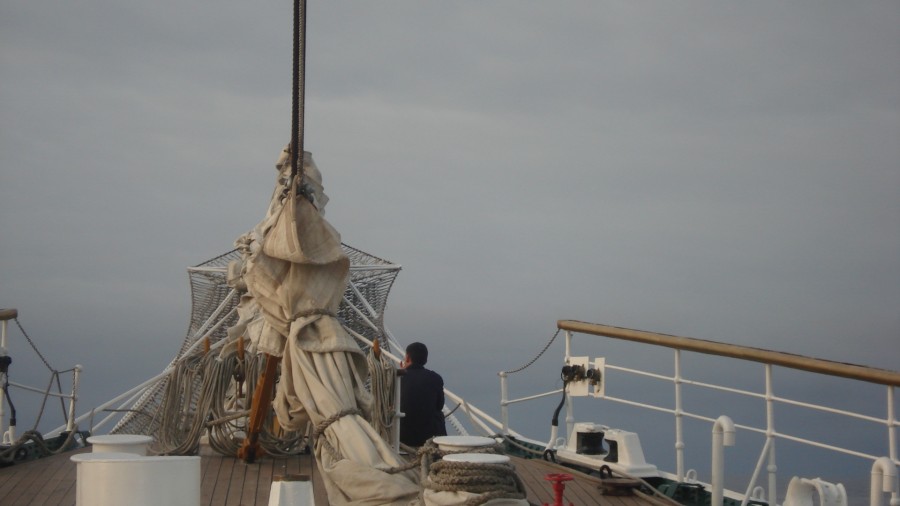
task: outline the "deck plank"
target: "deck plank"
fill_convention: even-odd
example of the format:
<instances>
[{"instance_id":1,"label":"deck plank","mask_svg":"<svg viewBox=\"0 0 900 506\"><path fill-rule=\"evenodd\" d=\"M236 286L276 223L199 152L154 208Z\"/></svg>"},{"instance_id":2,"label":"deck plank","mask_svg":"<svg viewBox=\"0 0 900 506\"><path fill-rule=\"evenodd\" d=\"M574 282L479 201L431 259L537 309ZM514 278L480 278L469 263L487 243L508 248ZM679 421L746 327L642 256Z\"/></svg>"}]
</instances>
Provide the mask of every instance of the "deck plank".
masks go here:
<instances>
[{"instance_id":1,"label":"deck plank","mask_svg":"<svg viewBox=\"0 0 900 506\"><path fill-rule=\"evenodd\" d=\"M328 505L327 494L320 472L311 456L303 455L275 459L268 456L250 465L231 457L203 455L201 461L201 504L208 506L267 506L273 476L285 474L304 474L312 477L314 494L318 505ZM75 506L76 464L69 459L76 453L90 451L83 449L23 464L0 469L0 503L4 506ZM549 462L511 457L512 461L525 485L528 501L535 505L553 502L552 484L543 477L549 473L565 472L574 476L575 480L567 483L565 500L582 506L643 506L663 503L635 496L603 496L598 489L599 479Z\"/></svg>"},{"instance_id":2,"label":"deck plank","mask_svg":"<svg viewBox=\"0 0 900 506\"><path fill-rule=\"evenodd\" d=\"M573 476L574 480L566 483L564 499L565 504L572 503L588 506L643 506L660 503L638 496L608 496L602 495L599 489L600 479L565 467L561 465L537 459L523 459L515 457L510 458L529 490L534 492L533 496L530 492L527 501L538 504L553 503L554 495L552 488L552 483L544 479L545 475L551 473L565 473Z\"/></svg>"},{"instance_id":3,"label":"deck plank","mask_svg":"<svg viewBox=\"0 0 900 506\"><path fill-rule=\"evenodd\" d=\"M201 458L201 505L212 506L212 497L215 490L215 486L222 460L219 456L205 456ZM203 462L207 463L204 470Z\"/></svg>"},{"instance_id":4,"label":"deck plank","mask_svg":"<svg viewBox=\"0 0 900 506\"><path fill-rule=\"evenodd\" d=\"M1 503L15 505L31 505L43 490L47 479L55 473L57 469L64 468L73 452L65 452L60 454L29 462L14 465L8 468L4 468L4 478L9 469L9 479L3 494ZM42 497L40 502L45 502ZM4 479L0 481L8 481Z\"/></svg>"},{"instance_id":5,"label":"deck plank","mask_svg":"<svg viewBox=\"0 0 900 506\"><path fill-rule=\"evenodd\" d=\"M237 506L241 504L242 492L247 480L252 479L258 466L257 464L248 464L240 460L235 460L230 481L226 484L227 491L226 500L224 504ZM247 472L250 468L255 472ZM247 475L253 475L249 478Z\"/></svg>"},{"instance_id":6,"label":"deck plank","mask_svg":"<svg viewBox=\"0 0 900 506\"><path fill-rule=\"evenodd\" d=\"M70 471L74 473L73 466L65 465L65 461L60 459L55 459L52 463L48 463L47 467L43 470L47 479L45 483L31 501L30 506L56 506L60 503L64 496L66 491L71 484L68 478Z\"/></svg>"}]
</instances>

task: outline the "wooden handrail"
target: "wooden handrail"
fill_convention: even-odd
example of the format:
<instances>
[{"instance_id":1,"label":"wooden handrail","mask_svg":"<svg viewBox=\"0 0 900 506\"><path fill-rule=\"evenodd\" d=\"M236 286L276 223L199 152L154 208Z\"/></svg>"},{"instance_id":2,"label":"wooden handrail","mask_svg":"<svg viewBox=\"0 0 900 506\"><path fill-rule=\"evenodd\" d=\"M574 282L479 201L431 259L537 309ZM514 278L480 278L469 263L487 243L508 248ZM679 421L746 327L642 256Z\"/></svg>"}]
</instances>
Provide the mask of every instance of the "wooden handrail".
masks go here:
<instances>
[{"instance_id":1,"label":"wooden handrail","mask_svg":"<svg viewBox=\"0 0 900 506\"><path fill-rule=\"evenodd\" d=\"M696 352L776 365L784 367L897 387L900 386L900 372L814 358L793 354L693 338L676 336L571 320L559 320L556 325L562 330L595 335Z\"/></svg>"}]
</instances>

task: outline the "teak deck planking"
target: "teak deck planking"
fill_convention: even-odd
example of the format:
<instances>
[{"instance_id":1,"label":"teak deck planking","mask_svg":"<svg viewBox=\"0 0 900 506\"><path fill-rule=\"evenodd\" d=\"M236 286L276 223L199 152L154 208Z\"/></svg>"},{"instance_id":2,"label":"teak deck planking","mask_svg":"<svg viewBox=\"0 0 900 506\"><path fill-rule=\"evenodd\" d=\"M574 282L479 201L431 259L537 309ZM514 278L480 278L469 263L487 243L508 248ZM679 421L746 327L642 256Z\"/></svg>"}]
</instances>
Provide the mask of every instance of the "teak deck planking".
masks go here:
<instances>
[{"instance_id":1,"label":"teak deck planking","mask_svg":"<svg viewBox=\"0 0 900 506\"><path fill-rule=\"evenodd\" d=\"M324 485L312 458L308 454L286 458L264 458L253 464L247 464L238 459L216 455L210 456L204 455L201 459L201 506L267 506L273 477L280 475L306 475L312 477L315 499L319 506L328 504ZM0 469L0 503L4 506L76 506L76 464L69 459L76 453L89 452L90 447L34 461ZM538 460L528 460L512 457L512 462L526 487L528 502L533 505L552 504L554 499L552 484L544 478L547 474L564 472L573 475L575 479L566 483L565 504L573 503L578 506L643 506L669 504L665 501L638 496L602 496L598 488L600 479L577 473L558 465Z\"/></svg>"}]
</instances>

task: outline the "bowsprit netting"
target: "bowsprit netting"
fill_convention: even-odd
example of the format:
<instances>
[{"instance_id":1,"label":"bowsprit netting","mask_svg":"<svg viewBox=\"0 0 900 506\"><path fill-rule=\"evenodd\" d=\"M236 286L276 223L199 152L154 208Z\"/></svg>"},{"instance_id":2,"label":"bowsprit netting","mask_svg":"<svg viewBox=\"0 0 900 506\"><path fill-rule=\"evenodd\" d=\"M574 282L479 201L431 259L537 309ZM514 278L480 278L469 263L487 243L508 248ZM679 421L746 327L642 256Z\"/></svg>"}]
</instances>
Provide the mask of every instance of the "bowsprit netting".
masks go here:
<instances>
[{"instance_id":1,"label":"bowsprit netting","mask_svg":"<svg viewBox=\"0 0 900 506\"><path fill-rule=\"evenodd\" d=\"M246 428L246 418L253 390L260 371L260 359L249 348L251 342L230 337L228 331L238 320L237 310L243 291L229 284L228 265L241 260L241 252L236 249L188 269L192 296L191 321L185 338L166 375L150 386L135 400L123 406L125 413L111 433L153 435L159 452L176 454L195 453L201 436L208 433L211 447L222 453L234 455ZM343 252L351 260L350 277L336 315L344 326L365 338L388 345L384 324L384 313L388 296L400 266L342 243ZM273 454L296 453L304 448L300 434L272 431L273 423L266 423L260 442L265 450ZM359 340L361 348L366 349L369 345Z\"/></svg>"}]
</instances>

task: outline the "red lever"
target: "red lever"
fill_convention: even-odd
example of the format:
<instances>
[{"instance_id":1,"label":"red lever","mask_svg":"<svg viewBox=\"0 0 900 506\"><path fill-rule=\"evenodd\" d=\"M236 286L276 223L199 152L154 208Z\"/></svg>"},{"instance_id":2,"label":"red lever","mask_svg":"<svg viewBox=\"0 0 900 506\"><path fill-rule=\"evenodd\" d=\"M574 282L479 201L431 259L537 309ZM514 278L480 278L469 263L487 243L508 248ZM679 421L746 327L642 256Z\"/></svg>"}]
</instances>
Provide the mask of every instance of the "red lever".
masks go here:
<instances>
[{"instance_id":1,"label":"red lever","mask_svg":"<svg viewBox=\"0 0 900 506\"><path fill-rule=\"evenodd\" d=\"M553 488L555 496L554 503L551 505L545 502L543 506L565 506L563 502L563 496L565 488L565 482L575 479L572 475L563 473L552 473L545 476L546 480L553 482ZM571 502L568 506L574 506Z\"/></svg>"}]
</instances>

